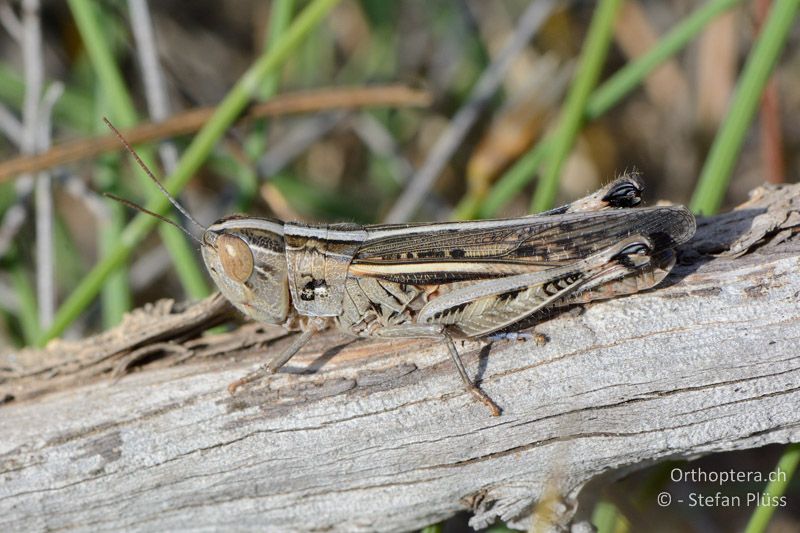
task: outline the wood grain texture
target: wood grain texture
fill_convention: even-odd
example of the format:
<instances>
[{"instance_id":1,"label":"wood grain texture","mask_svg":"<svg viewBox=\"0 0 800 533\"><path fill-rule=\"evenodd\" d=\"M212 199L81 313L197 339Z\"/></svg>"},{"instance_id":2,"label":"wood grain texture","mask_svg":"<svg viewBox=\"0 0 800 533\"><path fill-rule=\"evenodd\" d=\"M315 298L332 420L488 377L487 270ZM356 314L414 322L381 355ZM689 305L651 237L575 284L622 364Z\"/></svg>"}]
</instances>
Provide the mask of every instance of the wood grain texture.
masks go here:
<instances>
[{"instance_id":1,"label":"wood grain texture","mask_svg":"<svg viewBox=\"0 0 800 533\"><path fill-rule=\"evenodd\" d=\"M120 328L80 342L55 342L44 351L25 351L0 358L0 424L0 530L179 530L183 529L399 531L422 527L465 509L475 513L470 524L479 528L497 518L526 525L533 504L544 494L554 492L559 521L579 529L587 506L578 506L578 494L592 479L606 479L666 458L689 458L708 453L800 441L800 243L800 190L795 186L756 190L753 200L737 211L700 222L697 237L683 249L681 263L660 288L630 297L592 304L537 326L551 341L545 345L505 342L489 347L473 341L459 346L469 370L504 411L494 419L465 392L443 346L424 340L352 341L333 333L317 337L283 372L231 398L224 387L291 340L269 328L248 323L227 334L198 338L201 326L227 317L225 302L213 300L183 311L168 301L134 314ZM138 368L113 383L107 373L132 364Z\"/></svg>"}]
</instances>

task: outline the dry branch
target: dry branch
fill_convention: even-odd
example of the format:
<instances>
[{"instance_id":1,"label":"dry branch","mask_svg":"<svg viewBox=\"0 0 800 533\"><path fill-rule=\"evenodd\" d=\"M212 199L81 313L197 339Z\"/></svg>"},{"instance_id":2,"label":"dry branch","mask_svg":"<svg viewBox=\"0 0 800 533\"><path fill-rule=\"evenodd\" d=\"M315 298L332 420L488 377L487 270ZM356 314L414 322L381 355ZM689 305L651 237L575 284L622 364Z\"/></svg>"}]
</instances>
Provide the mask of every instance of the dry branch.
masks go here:
<instances>
[{"instance_id":1,"label":"dry branch","mask_svg":"<svg viewBox=\"0 0 800 533\"><path fill-rule=\"evenodd\" d=\"M199 337L208 324L225 320L230 309L218 298L184 310L167 301L133 313L119 328L80 342L53 342L45 351L25 351L0 360L0 386L8 401L0 409L3 431L0 441L0 529L169 530L189 528L259 530L406 530L430 524L466 508L474 513L473 526L489 524L497 517L524 524L533 504L547 491L558 493L554 506L562 523L579 523L587 506L577 506L579 492L593 477L617 475L664 458L689 458L708 453L800 441L800 246L800 185L756 190L752 201L733 212L700 222L697 237L682 250L681 263L660 289L586 306L581 314L567 313L537 327L551 339L543 348L532 343L501 343L490 348L470 341L462 349L469 369L480 376L483 388L505 409L501 417L493 418L465 392L442 347L426 341L350 341L335 334L319 337L282 373L231 398L224 387L289 341L270 328L248 323L227 334ZM107 374L130 364L140 367L114 383Z\"/></svg>"}]
</instances>

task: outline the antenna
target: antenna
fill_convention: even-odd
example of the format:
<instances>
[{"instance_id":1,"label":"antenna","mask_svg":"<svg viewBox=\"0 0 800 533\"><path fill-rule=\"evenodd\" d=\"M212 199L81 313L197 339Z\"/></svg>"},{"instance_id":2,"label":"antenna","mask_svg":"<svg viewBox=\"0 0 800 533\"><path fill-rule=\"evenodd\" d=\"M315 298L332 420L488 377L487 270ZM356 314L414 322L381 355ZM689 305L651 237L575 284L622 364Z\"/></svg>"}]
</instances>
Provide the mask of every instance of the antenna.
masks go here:
<instances>
[{"instance_id":1,"label":"antenna","mask_svg":"<svg viewBox=\"0 0 800 533\"><path fill-rule=\"evenodd\" d=\"M154 217L175 227L182 231L187 235L200 244L204 246L204 242L183 227L171 220L163 216L149 210L133 202L110 193L105 192L103 195L124 205Z\"/></svg>"},{"instance_id":2,"label":"antenna","mask_svg":"<svg viewBox=\"0 0 800 533\"><path fill-rule=\"evenodd\" d=\"M113 124L104 116L103 121L114 133L126 149L132 156L140 167L168 199L173 206L177 209L190 221L205 232L207 228L201 224L172 196L144 163L139 156ZM185 229L159 215L145 209L131 202L112 195L106 195L111 198L124 204L166 221L188 233ZM192 235L195 240L200 240Z\"/></svg>"}]
</instances>

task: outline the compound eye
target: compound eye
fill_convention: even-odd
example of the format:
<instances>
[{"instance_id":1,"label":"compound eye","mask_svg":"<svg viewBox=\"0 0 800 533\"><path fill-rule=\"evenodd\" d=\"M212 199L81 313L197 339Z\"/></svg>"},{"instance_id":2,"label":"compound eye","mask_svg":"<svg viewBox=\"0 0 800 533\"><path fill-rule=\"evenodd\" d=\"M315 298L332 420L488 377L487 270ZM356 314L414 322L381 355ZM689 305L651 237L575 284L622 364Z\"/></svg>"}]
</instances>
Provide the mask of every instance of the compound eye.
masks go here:
<instances>
[{"instance_id":1,"label":"compound eye","mask_svg":"<svg viewBox=\"0 0 800 533\"><path fill-rule=\"evenodd\" d=\"M236 236L228 234L223 234L218 237L216 245L220 261L226 274L238 282L243 283L247 281L253 272L254 266L254 259L250 248L244 240Z\"/></svg>"}]
</instances>

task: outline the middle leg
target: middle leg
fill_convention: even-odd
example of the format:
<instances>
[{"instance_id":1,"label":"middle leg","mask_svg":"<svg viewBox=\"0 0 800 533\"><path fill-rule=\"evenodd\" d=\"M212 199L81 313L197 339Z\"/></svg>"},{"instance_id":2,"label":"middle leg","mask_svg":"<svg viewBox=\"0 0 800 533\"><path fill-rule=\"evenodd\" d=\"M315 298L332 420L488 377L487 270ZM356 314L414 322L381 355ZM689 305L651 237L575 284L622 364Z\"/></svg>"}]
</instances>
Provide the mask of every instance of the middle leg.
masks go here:
<instances>
[{"instance_id":1,"label":"middle leg","mask_svg":"<svg viewBox=\"0 0 800 533\"><path fill-rule=\"evenodd\" d=\"M442 325L426 325L406 324L384 328L376 332L375 336L394 338L433 338L442 340L446 346L466 390L472 394L474 398L487 406L493 416L501 415L501 410L494 401L471 380L462 361L451 336Z\"/></svg>"}]
</instances>

